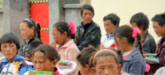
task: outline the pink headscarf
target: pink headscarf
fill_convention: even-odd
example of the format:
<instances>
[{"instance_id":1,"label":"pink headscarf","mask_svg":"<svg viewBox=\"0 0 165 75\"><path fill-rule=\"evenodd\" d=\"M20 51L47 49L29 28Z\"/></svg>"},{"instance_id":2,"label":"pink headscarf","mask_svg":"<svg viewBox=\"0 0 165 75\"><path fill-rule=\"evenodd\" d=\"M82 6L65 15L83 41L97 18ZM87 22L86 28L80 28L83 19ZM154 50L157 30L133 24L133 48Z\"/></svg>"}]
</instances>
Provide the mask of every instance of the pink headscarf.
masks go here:
<instances>
[{"instance_id":1,"label":"pink headscarf","mask_svg":"<svg viewBox=\"0 0 165 75\"><path fill-rule=\"evenodd\" d=\"M141 33L140 29L138 27L134 27L133 30L132 36L135 40L137 37L137 35Z\"/></svg>"},{"instance_id":2,"label":"pink headscarf","mask_svg":"<svg viewBox=\"0 0 165 75\"><path fill-rule=\"evenodd\" d=\"M75 34L75 23L70 21L69 23L68 21L68 24L70 28L71 34Z\"/></svg>"}]
</instances>

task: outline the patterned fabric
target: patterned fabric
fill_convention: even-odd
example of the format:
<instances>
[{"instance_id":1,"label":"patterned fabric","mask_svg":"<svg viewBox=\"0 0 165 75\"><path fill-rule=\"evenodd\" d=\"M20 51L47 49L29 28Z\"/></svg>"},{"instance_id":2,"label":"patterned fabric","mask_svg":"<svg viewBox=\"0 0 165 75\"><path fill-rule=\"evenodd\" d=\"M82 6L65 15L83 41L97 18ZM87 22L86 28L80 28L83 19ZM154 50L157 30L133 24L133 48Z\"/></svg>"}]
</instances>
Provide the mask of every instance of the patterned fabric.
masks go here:
<instances>
[{"instance_id":1,"label":"patterned fabric","mask_svg":"<svg viewBox=\"0 0 165 75\"><path fill-rule=\"evenodd\" d=\"M106 34L106 37L102 43L101 46L102 49L107 48L114 48L115 47L115 43L114 36L113 34L109 35L110 34Z\"/></svg>"},{"instance_id":2,"label":"patterned fabric","mask_svg":"<svg viewBox=\"0 0 165 75\"><path fill-rule=\"evenodd\" d=\"M0 75L23 75L27 70L28 72L28 66L25 62L23 58L24 57L18 56L16 56L13 60L9 61L5 58L3 60L0 64Z\"/></svg>"}]
</instances>

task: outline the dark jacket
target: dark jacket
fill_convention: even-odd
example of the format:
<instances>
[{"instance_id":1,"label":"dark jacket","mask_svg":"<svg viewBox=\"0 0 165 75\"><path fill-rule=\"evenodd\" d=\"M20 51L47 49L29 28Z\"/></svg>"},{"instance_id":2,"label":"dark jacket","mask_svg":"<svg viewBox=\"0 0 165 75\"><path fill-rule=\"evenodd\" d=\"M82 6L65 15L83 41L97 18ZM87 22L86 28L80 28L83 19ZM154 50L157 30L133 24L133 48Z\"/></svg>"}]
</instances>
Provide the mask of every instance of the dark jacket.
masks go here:
<instances>
[{"instance_id":1,"label":"dark jacket","mask_svg":"<svg viewBox=\"0 0 165 75\"><path fill-rule=\"evenodd\" d=\"M154 74L157 69L165 65L165 37L162 37L160 41L157 46L156 51L157 55L159 59L159 64L151 64L151 66L150 73L153 74Z\"/></svg>"},{"instance_id":2,"label":"dark jacket","mask_svg":"<svg viewBox=\"0 0 165 75\"><path fill-rule=\"evenodd\" d=\"M21 56L17 56L10 61L8 61L6 57L4 58L0 64L0 75L13 75L15 73L17 75L22 75L26 72L28 71L28 66L25 62L23 57ZM18 70L18 74L17 72Z\"/></svg>"},{"instance_id":3,"label":"dark jacket","mask_svg":"<svg viewBox=\"0 0 165 75\"><path fill-rule=\"evenodd\" d=\"M37 37L32 37L28 42L24 41L24 43L21 47L19 51L19 55L25 57L27 57L28 53L29 55L30 50L30 46L33 42L38 41L39 41L41 40Z\"/></svg>"},{"instance_id":4,"label":"dark jacket","mask_svg":"<svg viewBox=\"0 0 165 75\"><path fill-rule=\"evenodd\" d=\"M101 32L100 28L95 22L91 21L91 23L84 25L82 21L81 25L77 27L76 36L77 36L76 41L77 47L78 45L79 50L81 50L86 47L88 47L88 45L92 45L97 48L98 48L99 44L100 46Z\"/></svg>"},{"instance_id":5,"label":"dark jacket","mask_svg":"<svg viewBox=\"0 0 165 75\"><path fill-rule=\"evenodd\" d=\"M147 31L146 33L142 39L143 50L148 53L155 53L156 48L156 44L154 39Z\"/></svg>"},{"instance_id":6,"label":"dark jacket","mask_svg":"<svg viewBox=\"0 0 165 75\"><path fill-rule=\"evenodd\" d=\"M122 67L123 71L124 71L131 75L144 75L146 68L145 64L146 66L146 64L144 59L140 52L140 51L137 47L136 49L132 51L124 61L123 65L123 69Z\"/></svg>"},{"instance_id":7,"label":"dark jacket","mask_svg":"<svg viewBox=\"0 0 165 75\"><path fill-rule=\"evenodd\" d=\"M159 57L159 61L161 65L165 65L165 37L163 37L160 41L156 50L157 56Z\"/></svg>"}]
</instances>

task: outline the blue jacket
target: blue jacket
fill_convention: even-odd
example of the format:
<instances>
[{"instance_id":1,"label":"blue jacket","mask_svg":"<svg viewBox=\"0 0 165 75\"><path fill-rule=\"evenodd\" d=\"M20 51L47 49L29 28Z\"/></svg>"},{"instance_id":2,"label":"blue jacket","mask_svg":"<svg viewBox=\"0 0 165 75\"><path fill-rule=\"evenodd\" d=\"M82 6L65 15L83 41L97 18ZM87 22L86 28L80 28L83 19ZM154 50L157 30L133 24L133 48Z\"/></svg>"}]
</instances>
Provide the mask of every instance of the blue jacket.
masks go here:
<instances>
[{"instance_id":1,"label":"blue jacket","mask_svg":"<svg viewBox=\"0 0 165 75\"><path fill-rule=\"evenodd\" d=\"M17 56L9 62L6 57L1 61L3 62L0 62L0 75L12 75L14 74L19 75L23 75L27 70L28 72L28 66L25 62L23 57L21 56Z\"/></svg>"},{"instance_id":2,"label":"blue jacket","mask_svg":"<svg viewBox=\"0 0 165 75\"><path fill-rule=\"evenodd\" d=\"M136 49L132 51L124 61L123 66L123 68L122 69L126 72L131 75L144 75L146 67L145 65L146 65L145 61L142 55L141 54L139 49L137 47Z\"/></svg>"}]
</instances>

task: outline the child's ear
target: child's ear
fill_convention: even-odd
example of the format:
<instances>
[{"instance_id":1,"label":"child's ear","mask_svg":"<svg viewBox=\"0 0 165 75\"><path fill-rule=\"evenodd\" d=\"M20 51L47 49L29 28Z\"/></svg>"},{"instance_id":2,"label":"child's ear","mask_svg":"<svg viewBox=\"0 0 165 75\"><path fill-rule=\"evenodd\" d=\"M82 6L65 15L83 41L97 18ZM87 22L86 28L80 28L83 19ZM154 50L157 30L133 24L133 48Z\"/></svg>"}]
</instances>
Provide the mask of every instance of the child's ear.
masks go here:
<instances>
[{"instance_id":1,"label":"child's ear","mask_svg":"<svg viewBox=\"0 0 165 75\"><path fill-rule=\"evenodd\" d=\"M55 61L54 59L53 64L56 65L58 61L56 59Z\"/></svg>"},{"instance_id":2,"label":"child's ear","mask_svg":"<svg viewBox=\"0 0 165 75\"><path fill-rule=\"evenodd\" d=\"M68 36L67 32L64 32L63 35Z\"/></svg>"},{"instance_id":3,"label":"child's ear","mask_svg":"<svg viewBox=\"0 0 165 75\"><path fill-rule=\"evenodd\" d=\"M92 67L91 69L94 74L96 71L95 67Z\"/></svg>"},{"instance_id":4,"label":"child's ear","mask_svg":"<svg viewBox=\"0 0 165 75\"><path fill-rule=\"evenodd\" d=\"M119 63L117 68L119 72L121 71L122 67L121 63L120 65Z\"/></svg>"}]
</instances>

